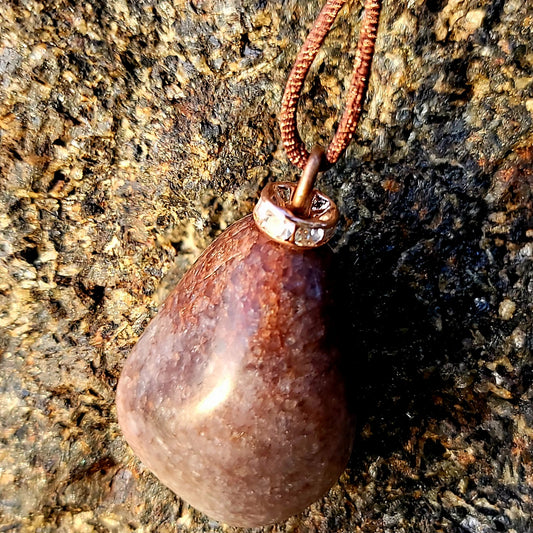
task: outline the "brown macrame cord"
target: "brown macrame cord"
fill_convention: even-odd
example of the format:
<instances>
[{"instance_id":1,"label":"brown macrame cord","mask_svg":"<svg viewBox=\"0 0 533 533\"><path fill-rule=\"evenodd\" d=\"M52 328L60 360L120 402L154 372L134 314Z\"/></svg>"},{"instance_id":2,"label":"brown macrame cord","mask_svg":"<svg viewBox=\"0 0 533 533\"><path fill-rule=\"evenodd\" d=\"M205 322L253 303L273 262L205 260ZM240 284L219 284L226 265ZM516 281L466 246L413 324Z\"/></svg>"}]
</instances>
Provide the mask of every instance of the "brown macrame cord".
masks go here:
<instances>
[{"instance_id":1,"label":"brown macrame cord","mask_svg":"<svg viewBox=\"0 0 533 533\"><path fill-rule=\"evenodd\" d=\"M310 155L300 137L297 126L297 109L300 96L308 71L339 12L347 0L327 0L298 55L288 80L283 98L279 121L282 139L289 159L296 166L304 170ZM326 152L325 157L328 165L334 164L349 144L355 131L362 108L366 92L377 32L381 7L381 0L365 0L364 10L352 79L346 98L346 107L336 132Z\"/></svg>"}]
</instances>

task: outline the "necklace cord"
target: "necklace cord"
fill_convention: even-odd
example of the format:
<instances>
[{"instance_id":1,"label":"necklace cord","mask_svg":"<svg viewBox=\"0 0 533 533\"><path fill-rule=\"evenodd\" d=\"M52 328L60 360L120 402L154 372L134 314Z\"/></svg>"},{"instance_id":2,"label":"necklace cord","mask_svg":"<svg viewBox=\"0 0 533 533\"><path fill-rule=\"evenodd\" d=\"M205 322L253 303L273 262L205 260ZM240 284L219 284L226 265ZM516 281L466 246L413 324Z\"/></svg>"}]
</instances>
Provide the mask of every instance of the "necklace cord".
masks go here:
<instances>
[{"instance_id":1,"label":"necklace cord","mask_svg":"<svg viewBox=\"0 0 533 533\"><path fill-rule=\"evenodd\" d=\"M317 54L332 26L338 14L347 0L327 0L300 51L288 79L283 98L279 120L282 139L289 159L297 167L305 169L310 155L299 134L297 124L297 110L300 97L307 74ZM320 170L325 170L335 163L347 147L353 137L364 103L375 45L381 7L381 0L364 0L364 11L351 82L346 97L346 105L337 130L328 148Z\"/></svg>"}]
</instances>

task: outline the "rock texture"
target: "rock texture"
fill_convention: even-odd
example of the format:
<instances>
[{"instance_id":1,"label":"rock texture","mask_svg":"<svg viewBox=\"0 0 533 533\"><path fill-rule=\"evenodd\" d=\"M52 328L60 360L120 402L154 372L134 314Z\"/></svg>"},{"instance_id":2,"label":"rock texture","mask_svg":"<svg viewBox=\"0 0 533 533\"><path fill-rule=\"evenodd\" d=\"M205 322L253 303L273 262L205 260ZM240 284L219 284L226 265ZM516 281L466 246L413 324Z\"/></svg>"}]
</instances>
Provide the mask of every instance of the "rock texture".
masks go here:
<instances>
[{"instance_id":1,"label":"rock texture","mask_svg":"<svg viewBox=\"0 0 533 533\"><path fill-rule=\"evenodd\" d=\"M205 252L174 289L127 359L117 389L117 407L119 423L129 444L159 479L192 505L221 522L241 526L258 526L282 521L304 509L327 492L345 469L352 445L353 429L339 353L331 281L327 276L329 251L326 247L304 252L275 242L259 230L250 214L229 228Z\"/></svg>"},{"instance_id":2,"label":"rock texture","mask_svg":"<svg viewBox=\"0 0 533 533\"><path fill-rule=\"evenodd\" d=\"M250 211L265 181L296 177L280 146L276 116L290 65L321 4L318 0L99 1L9 0L0 3L0 381L0 529L27 532L221 532L221 527L177 499L137 462L118 429L114 404L116 383L125 359L172 284L221 230ZM533 510L532 308L532 173L533 75L531 2L520 0L414 0L407 2L385 2L366 109L356 137L344 159L322 179L321 188L339 202L343 218L334 248L344 268L342 278L352 301L348 314L354 354L367 354L364 363L348 371L360 407L355 446L349 468L327 497L299 516L264 531L375 533L530 533ZM329 37L310 78L300 109L301 132L309 145L330 138L350 74L361 6L352 1Z\"/></svg>"}]
</instances>

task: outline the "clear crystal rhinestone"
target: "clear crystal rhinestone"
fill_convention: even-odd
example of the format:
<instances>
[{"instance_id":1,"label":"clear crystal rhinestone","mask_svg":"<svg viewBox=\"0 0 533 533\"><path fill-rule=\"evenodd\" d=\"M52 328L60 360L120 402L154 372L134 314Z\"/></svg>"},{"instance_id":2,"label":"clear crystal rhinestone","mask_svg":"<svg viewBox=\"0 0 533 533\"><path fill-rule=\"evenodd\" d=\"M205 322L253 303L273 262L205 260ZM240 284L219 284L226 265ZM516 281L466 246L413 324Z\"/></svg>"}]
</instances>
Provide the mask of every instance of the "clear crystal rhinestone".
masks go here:
<instances>
[{"instance_id":1,"label":"clear crystal rhinestone","mask_svg":"<svg viewBox=\"0 0 533 533\"><path fill-rule=\"evenodd\" d=\"M317 212L322 210L328 207L327 201L322 198L318 196L315 196L312 203L312 210Z\"/></svg>"},{"instance_id":2,"label":"clear crystal rhinestone","mask_svg":"<svg viewBox=\"0 0 533 533\"><path fill-rule=\"evenodd\" d=\"M272 205L270 205L262 200L260 200L255 209L255 218L260 227L270 236L277 240L287 241L291 238L295 231L296 227L295 223L287 218L282 211L278 210Z\"/></svg>"},{"instance_id":3,"label":"clear crystal rhinestone","mask_svg":"<svg viewBox=\"0 0 533 533\"><path fill-rule=\"evenodd\" d=\"M284 218L279 216L274 215L265 220L265 226L268 233L274 237L279 239L285 241L290 239L294 232L296 227L294 223Z\"/></svg>"},{"instance_id":4,"label":"clear crystal rhinestone","mask_svg":"<svg viewBox=\"0 0 533 533\"><path fill-rule=\"evenodd\" d=\"M295 237L294 241L296 245L306 247L313 247L320 243L323 240L325 233L324 229L320 228L311 228L301 227L296 230Z\"/></svg>"}]
</instances>

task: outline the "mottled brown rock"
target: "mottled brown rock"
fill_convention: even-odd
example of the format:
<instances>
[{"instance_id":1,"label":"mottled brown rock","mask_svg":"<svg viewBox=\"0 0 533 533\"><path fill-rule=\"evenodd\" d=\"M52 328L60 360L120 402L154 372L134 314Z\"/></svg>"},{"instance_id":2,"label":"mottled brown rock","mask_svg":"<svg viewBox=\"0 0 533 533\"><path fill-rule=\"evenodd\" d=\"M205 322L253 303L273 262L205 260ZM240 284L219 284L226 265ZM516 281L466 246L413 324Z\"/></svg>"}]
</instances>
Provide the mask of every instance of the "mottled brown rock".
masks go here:
<instances>
[{"instance_id":1,"label":"mottled brown rock","mask_svg":"<svg viewBox=\"0 0 533 533\"><path fill-rule=\"evenodd\" d=\"M300 251L278 244L259 231L250 215L235 224L211 245L173 291L128 358L118 386L117 406L120 425L131 447L160 480L193 505L215 519L239 526L255 526L283 520L303 509L328 491L343 470L349 457L352 439L352 420L347 405L338 349L331 343L331 293L326 276L327 250Z\"/></svg>"}]
</instances>

